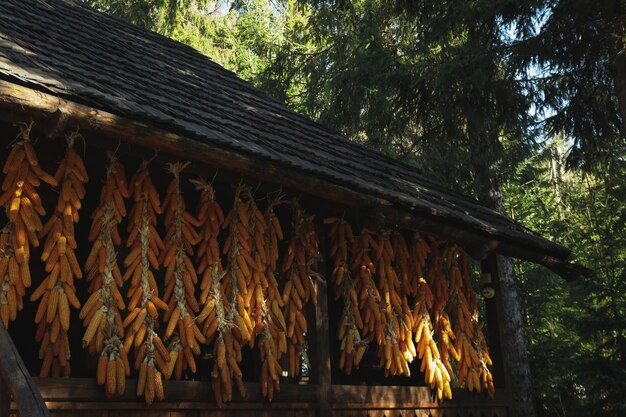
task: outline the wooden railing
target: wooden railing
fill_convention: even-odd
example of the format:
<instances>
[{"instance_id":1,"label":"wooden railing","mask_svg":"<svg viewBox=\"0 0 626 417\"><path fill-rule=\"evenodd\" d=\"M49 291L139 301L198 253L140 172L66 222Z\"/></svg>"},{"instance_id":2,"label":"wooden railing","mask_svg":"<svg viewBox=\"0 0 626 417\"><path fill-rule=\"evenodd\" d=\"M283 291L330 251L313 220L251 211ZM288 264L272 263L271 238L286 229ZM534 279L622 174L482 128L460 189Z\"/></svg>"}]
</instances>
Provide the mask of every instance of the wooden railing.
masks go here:
<instances>
[{"instance_id":1,"label":"wooden railing","mask_svg":"<svg viewBox=\"0 0 626 417\"><path fill-rule=\"evenodd\" d=\"M2 324L0 326L0 417L8 417L10 413L11 396L15 403L17 410L21 416L36 417L49 417L50 413L44 402L37 385L33 382L27 369L10 336Z\"/></svg>"},{"instance_id":2,"label":"wooden railing","mask_svg":"<svg viewBox=\"0 0 626 417\"><path fill-rule=\"evenodd\" d=\"M494 400L483 394L468 393L464 390L454 390L453 400L438 402L426 387L332 385L326 405L321 397L319 385L282 384L272 403L261 397L259 383L246 383L247 394L244 399L235 394L232 402L220 407L215 403L210 383L206 381L165 381L166 400L148 406L135 395L136 383L134 379L127 380L126 394L107 399L102 388L98 386L93 378L49 378L41 380L35 379L54 417L114 417L132 415L147 417L216 417L391 417L460 417L504 417L508 416L507 391L498 389Z\"/></svg>"}]
</instances>

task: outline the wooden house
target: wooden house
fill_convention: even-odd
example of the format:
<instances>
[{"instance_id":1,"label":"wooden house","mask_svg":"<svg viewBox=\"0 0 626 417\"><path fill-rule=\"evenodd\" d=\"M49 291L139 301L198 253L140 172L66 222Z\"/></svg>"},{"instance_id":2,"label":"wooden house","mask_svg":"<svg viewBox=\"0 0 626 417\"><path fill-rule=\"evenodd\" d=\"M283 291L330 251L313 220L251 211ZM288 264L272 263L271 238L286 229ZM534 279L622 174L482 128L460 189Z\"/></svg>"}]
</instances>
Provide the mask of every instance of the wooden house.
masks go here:
<instances>
[{"instance_id":1,"label":"wooden house","mask_svg":"<svg viewBox=\"0 0 626 417\"><path fill-rule=\"evenodd\" d=\"M539 263L564 276L580 273L568 260L570 252L475 202L416 173L414 169L337 135L289 109L189 47L97 12L77 0L3 0L0 4L0 135L4 208L0 221L0 313L9 331L0 331L1 415L44 416L248 416L507 416L511 392L500 346L498 279L492 263L497 254ZM445 359L443 315L450 318L457 339L468 341ZM478 279L488 272L497 297L484 299L485 315L476 316L482 300ZM220 219L210 204L219 204L226 215ZM492 362L481 351L487 339ZM157 211L154 194L164 203Z\"/></svg>"}]
</instances>

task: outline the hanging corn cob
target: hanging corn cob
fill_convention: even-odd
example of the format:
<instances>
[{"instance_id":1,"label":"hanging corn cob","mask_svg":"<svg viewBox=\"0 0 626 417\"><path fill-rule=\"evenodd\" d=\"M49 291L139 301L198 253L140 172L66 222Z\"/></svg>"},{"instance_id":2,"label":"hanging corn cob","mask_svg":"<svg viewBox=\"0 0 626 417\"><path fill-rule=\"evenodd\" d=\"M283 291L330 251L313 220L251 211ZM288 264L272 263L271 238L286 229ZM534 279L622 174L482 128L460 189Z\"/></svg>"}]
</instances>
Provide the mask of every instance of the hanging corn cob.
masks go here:
<instances>
[{"instance_id":1,"label":"hanging corn cob","mask_svg":"<svg viewBox=\"0 0 626 417\"><path fill-rule=\"evenodd\" d=\"M218 237L224 218L223 212L215 197L215 192L212 186L202 179L190 180L201 193L198 206L197 218L200 225L199 234L200 241L196 259L197 265L197 275L202 276L200 287L201 292L199 298L200 304L206 308L208 296L212 284L211 269L212 265L217 264L219 272L223 270L219 248Z\"/></svg>"},{"instance_id":2,"label":"hanging corn cob","mask_svg":"<svg viewBox=\"0 0 626 417\"><path fill-rule=\"evenodd\" d=\"M317 290L313 279L321 277L317 271L317 263L319 255L319 243L313 220L314 216L307 215L295 199L292 204L294 214L293 219L293 232L282 269L286 279L282 297L284 305L284 316L286 320L290 369L289 376L294 377L300 373L300 357L307 358L302 350L305 334L308 330L306 318L303 312L304 305L310 301L317 304Z\"/></svg>"},{"instance_id":3,"label":"hanging corn cob","mask_svg":"<svg viewBox=\"0 0 626 417\"><path fill-rule=\"evenodd\" d=\"M430 253L430 265L428 269L428 284L434 296L433 304L430 310L431 315L441 360L450 376L454 375L452 363L452 359L458 360L458 354L455 349L453 341L456 337L452 329L449 316L445 310L448 302L448 283L443 272L444 258L439 247L439 243L432 238L430 246L424 238L417 233L414 234L414 252L419 253L416 257L416 262L415 269L424 269L424 264L420 262Z\"/></svg>"},{"instance_id":4,"label":"hanging corn cob","mask_svg":"<svg viewBox=\"0 0 626 417\"><path fill-rule=\"evenodd\" d=\"M251 268L256 266L251 254L254 243L249 231L251 225L257 218L251 219L250 214L252 213L249 187L241 184L236 189L232 210L227 215L223 224L223 229L228 229L229 233L222 250L227 256L227 264L225 280L223 280L224 292L228 299L227 319L232 320L236 326L232 328L234 337L243 345L249 342L252 336L249 330L253 327L246 306L246 299L249 308L250 296L247 289L251 286L252 278Z\"/></svg>"},{"instance_id":5,"label":"hanging corn cob","mask_svg":"<svg viewBox=\"0 0 626 417\"><path fill-rule=\"evenodd\" d=\"M282 232L278 218L275 213L274 208L283 202L280 195L269 201L264 217L264 222L267 226L262 240L257 246L258 250L255 259L260 267L259 280L256 284L256 305L260 313L257 319L255 330L260 337L259 347L261 354L262 365L261 374L261 385L262 395L272 401L274 392L279 390L279 384L282 371L279 361L282 355L287 352L286 325L282 310L284 304L281 296L276 277L276 268L278 257L278 241L283 239Z\"/></svg>"},{"instance_id":6,"label":"hanging corn cob","mask_svg":"<svg viewBox=\"0 0 626 417\"><path fill-rule=\"evenodd\" d=\"M211 374L213 381L214 395L219 406L232 399L232 387L234 379L242 396L246 394L239 365L241 358L241 345L233 335L232 328L236 325L227 317L230 307L225 295L222 283L226 273L220 272L217 263L209 267L211 283L206 306L196 321L202 325L202 329L208 343L215 339L213 347L213 355L216 360Z\"/></svg>"},{"instance_id":7,"label":"hanging corn cob","mask_svg":"<svg viewBox=\"0 0 626 417\"><path fill-rule=\"evenodd\" d=\"M4 227L0 233L0 275L2 285L0 291L0 315L4 326L8 329L9 321L15 320L17 311L23 309L23 302L22 297L25 292L24 281L20 269L24 268L28 270L28 265L21 267L16 258L13 249L13 224L9 223ZM26 282L28 283L28 276L26 276Z\"/></svg>"},{"instance_id":8,"label":"hanging corn cob","mask_svg":"<svg viewBox=\"0 0 626 417\"><path fill-rule=\"evenodd\" d=\"M338 327L338 336L341 352L339 366L348 376L354 367L358 368L361 360L366 351L369 339L361 338L360 329L363 329L363 322L359 309L359 302L356 289L356 285L352 277L348 260L349 249L348 245L355 242L350 224L343 219L335 218L328 218L324 220L324 224L331 225L328 235L331 241L331 251L330 255L334 257L334 264L331 278L334 284L335 300L343 298L343 307Z\"/></svg>"},{"instance_id":9,"label":"hanging corn cob","mask_svg":"<svg viewBox=\"0 0 626 417\"><path fill-rule=\"evenodd\" d=\"M123 322L125 330L124 350L128 353L133 345L136 353L135 369L139 370L136 392L138 396L144 395L146 403L151 404L155 398L162 400L164 395L161 375L167 371L170 358L169 354L155 330L158 323L158 309L167 310L168 306L158 296L158 290L152 269L159 269L158 254L165 247L156 230L157 215L162 213L159 196L151 181L145 161L132 178L130 184L134 203L129 216L129 237L127 243L129 251L124 263L127 268L123 278L130 281L128 309L130 312Z\"/></svg>"},{"instance_id":10,"label":"hanging corn cob","mask_svg":"<svg viewBox=\"0 0 626 417\"><path fill-rule=\"evenodd\" d=\"M5 206L9 222L0 230L0 317L5 328L9 327L9 322L15 320L18 311L23 308L23 298L25 291L31 284L31 278L29 266L30 252L30 246L39 247L38 233L43 227L40 216L46 215L40 197L36 190L42 180L55 188L59 182L41 169L29 135L32 127L32 123L22 129L20 136L13 145L3 168L4 178L2 184L0 198L0 206Z\"/></svg>"},{"instance_id":11,"label":"hanging corn cob","mask_svg":"<svg viewBox=\"0 0 626 417\"><path fill-rule=\"evenodd\" d=\"M364 227L359 236L355 238L352 247L352 261L350 266L351 272L356 284L356 291L358 295L358 303L360 312L363 319L363 330L360 336L367 337L376 342L379 347L385 345L386 335L385 330L387 326L387 318L380 293L374 280L374 274L377 272L375 266L370 256L372 249L376 253L378 246L373 237L373 233ZM389 358L389 364L392 360ZM384 360L388 359L383 356Z\"/></svg>"},{"instance_id":12,"label":"hanging corn cob","mask_svg":"<svg viewBox=\"0 0 626 417\"><path fill-rule=\"evenodd\" d=\"M411 331L413 327L413 319L408 306L408 302L405 294L401 294L402 286L394 268L395 252L391 242L389 231L380 231L375 247L376 251L375 258L378 281L378 287L382 297L382 305L386 321L384 345L379 347L378 352L381 364L385 369L385 374L410 376L410 371L408 365L417 354L411 338ZM405 249L407 255L406 244L403 238L396 236L393 240L398 243L398 251ZM400 267L408 273L409 265L403 263ZM407 262L406 256L397 255L401 262Z\"/></svg>"},{"instance_id":13,"label":"hanging corn cob","mask_svg":"<svg viewBox=\"0 0 626 417\"><path fill-rule=\"evenodd\" d=\"M417 288L417 280L412 275L412 267L411 252L402 233L397 231L393 233L391 243L394 253L393 268L399 281L399 293L402 299L403 298L415 295Z\"/></svg>"},{"instance_id":14,"label":"hanging corn cob","mask_svg":"<svg viewBox=\"0 0 626 417\"><path fill-rule=\"evenodd\" d=\"M200 242L197 255L198 275L202 274L201 285L201 293L199 299L202 306L200 312L195 321L202 326L202 332L209 344L215 336L218 325L216 318L216 298L215 293L220 287L221 274L217 279L217 284L213 280L217 273L222 274L223 270L218 240L217 240L224 218L222 210L215 197L215 192L212 186L202 179L190 180L201 193L199 202L197 218L200 224ZM222 300L221 288L217 297Z\"/></svg>"},{"instance_id":15,"label":"hanging corn cob","mask_svg":"<svg viewBox=\"0 0 626 417\"><path fill-rule=\"evenodd\" d=\"M176 351L183 353L177 356L177 360L183 360L183 369L188 369L192 373L196 373L196 364L194 356L200 355L200 343L206 343L205 339L192 316L200 310L195 295L195 286L198 280L194 266L189 258L193 256L193 246L198 243L199 237L194 228L200 226L199 221L186 211L186 207L180 185L180 172L189 164L174 163L167 166L173 178L168 187L163 203L165 212L164 219L166 231L165 242L165 247L161 254L161 264L166 268L165 277L165 283L166 289L162 298L168 305L168 309L164 316L164 322L167 326L164 335L164 340L168 340L176 329L179 343L173 345ZM176 372L175 377L180 378L180 374Z\"/></svg>"},{"instance_id":16,"label":"hanging corn cob","mask_svg":"<svg viewBox=\"0 0 626 417\"><path fill-rule=\"evenodd\" d=\"M242 360L241 347L250 341L252 335L250 330L253 326L247 311L245 301L248 297L248 289L252 280L251 270L253 262L251 257L252 243L249 231L250 223L250 201L244 201L249 192L248 186L240 184L235 191L233 206L221 226L229 232L222 251L227 257L227 264L223 274L219 272L217 263L211 267L211 287L207 303L213 301L214 305L209 314L207 319L203 320L203 332L208 340L217 337L214 347L214 354L216 361L212 374L214 381L214 393L218 404L230 401L232 397L232 386L234 381L241 395L246 396L239 364Z\"/></svg>"},{"instance_id":17,"label":"hanging corn cob","mask_svg":"<svg viewBox=\"0 0 626 417\"><path fill-rule=\"evenodd\" d=\"M478 321L478 310L476 296L471 285L471 267L468 256L459 249L454 247L447 252L447 262L450 273L450 290L449 288L451 306L455 321L454 333L457 337L455 347L458 354L457 364L458 374L458 385L464 383L469 391L481 391L484 387L492 398L495 392L492 376L487 366L492 364L482 330Z\"/></svg>"},{"instance_id":18,"label":"hanging corn cob","mask_svg":"<svg viewBox=\"0 0 626 417\"><path fill-rule=\"evenodd\" d=\"M95 334L83 339L92 354L98 354L97 381L99 385L104 385L108 398L117 393L121 396L125 391L125 378L130 375L131 370L123 343L124 330L120 310L126 307L119 289L123 284L123 279L117 260L116 248L122 244L118 228L122 218L126 216L126 209L124 199L130 196L123 165L110 153L105 183L100 196L100 203L92 215L92 224L88 240L94 244L85 264L90 295L79 316L88 326L85 336L95 328ZM93 319L98 310L102 312L102 317L97 324Z\"/></svg>"},{"instance_id":19,"label":"hanging corn cob","mask_svg":"<svg viewBox=\"0 0 626 417\"><path fill-rule=\"evenodd\" d=\"M443 397L452 398L450 383L452 376L442 361L438 347L433 338L433 327L428 311L432 308L434 299L428 284L423 278L419 278L419 283L413 308L415 341L417 345L418 356L421 361L420 371L424 373L424 380L431 388L437 392L437 397L440 401Z\"/></svg>"},{"instance_id":20,"label":"hanging corn cob","mask_svg":"<svg viewBox=\"0 0 626 417\"><path fill-rule=\"evenodd\" d=\"M70 353L67 335L70 324L70 314L69 305L79 309L80 304L75 295L74 278L82 278L82 272L74 252L77 246L73 225L79 221L78 211L81 207L81 201L85 194L84 184L89 180L82 160L73 148L77 133L67 137L68 148L65 157L56 171L55 178L62 185L55 212L40 231L40 238L46 238L41 258L45 265L45 271L49 274L30 297L34 301L41 298L34 322L39 325L36 334L36 341L41 342L40 357L43 361L39 377L56 376L70 376Z\"/></svg>"},{"instance_id":21,"label":"hanging corn cob","mask_svg":"<svg viewBox=\"0 0 626 417\"><path fill-rule=\"evenodd\" d=\"M426 269L426 260L428 259L431 252L431 248L427 241L417 232L414 232L412 237L411 246L409 249L409 278L408 280L410 289L408 293L413 296L416 294L419 283L419 277L425 277L424 272L428 272ZM429 280L429 285L436 299L436 292ZM444 288L448 288L444 279ZM435 304L439 301L435 300Z\"/></svg>"},{"instance_id":22,"label":"hanging corn cob","mask_svg":"<svg viewBox=\"0 0 626 417\"><path fill-rule=\"evenodd\" d=\"M247 290L244 299L245 314L241 315L243 319L243 324L250 335L249 345L253 349L257 335L261 329L262 323L262 310L264 302L263 286L267 284L267 280L264 275L265 269L262 257L265 256L265 235L267 230L267 226L263 214L259 209L249 188L244 191L243 196L247 203L249 223L247 229L250 245L250 251L241 251L245 265L242 265L242 269L247 268L249 274L245 275L246 279Z\"/></svg>"},{"instance_id":23,"label":"hanging corn cob","mask_svg":"<svg viewBox=\"0 0 626 417\"><path fill-rule=\"evenodd\" d=\"M198 275L202 275L200 288L201 292L199 298L202 308L195 321L202 326L201 330L205 338L206 343L210 344L216 335L220 336L226 324L223 300L223 294L220 281L223 275L223 269L221 261L221 254L219 248L218 237L224 218L223 212L216 199L215 192L211 184L202 179L190 180L201 193L198 206L197 217L200 227L199 236L200 242L197 254ZM169 347L173 365L167 374L168 379L175 368L177 380L182 373L182 360L177 359L182 348L179 341L174 338ZM224 399L221 391L221 381L216 380L214 386L216 401L221 404ZM219 375L216 362L214 366L213 375ZM220 342L216 342L213 355L217 356L216 347ZM223 336L220 340L223 342ZM218 332L218 328L222 330Z\"/></svg>"}]
</instances>

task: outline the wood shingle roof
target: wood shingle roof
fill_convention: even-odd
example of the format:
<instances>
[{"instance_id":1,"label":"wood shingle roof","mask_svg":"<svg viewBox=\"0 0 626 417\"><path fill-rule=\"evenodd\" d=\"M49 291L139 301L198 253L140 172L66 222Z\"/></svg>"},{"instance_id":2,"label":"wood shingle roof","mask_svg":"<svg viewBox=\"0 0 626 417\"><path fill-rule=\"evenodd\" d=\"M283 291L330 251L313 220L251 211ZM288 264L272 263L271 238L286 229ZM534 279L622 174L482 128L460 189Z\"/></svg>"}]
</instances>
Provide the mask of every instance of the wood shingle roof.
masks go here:
<instances>
[{"instance_id":1,"label":"wood shingle roof","mask_svg":"<svg viewBox=\"0 0 626 417\"><path fill-rule=\"evenodd\" d=\"M95 11L78 1L64 0L3 0L0 4L0 79L60 97L67 100L135 120L278 167L284 167L323 181L382 199L398 209L445 224L451 224L473 234L485 236L554 258L555 262L566 262L570 251L535 234L510 219L484 207L475 201L448 189L416 173L413 168L335 134L309 119L290 110L284 105L191 48L179 43Z\"/></svg>"}]
</instances>

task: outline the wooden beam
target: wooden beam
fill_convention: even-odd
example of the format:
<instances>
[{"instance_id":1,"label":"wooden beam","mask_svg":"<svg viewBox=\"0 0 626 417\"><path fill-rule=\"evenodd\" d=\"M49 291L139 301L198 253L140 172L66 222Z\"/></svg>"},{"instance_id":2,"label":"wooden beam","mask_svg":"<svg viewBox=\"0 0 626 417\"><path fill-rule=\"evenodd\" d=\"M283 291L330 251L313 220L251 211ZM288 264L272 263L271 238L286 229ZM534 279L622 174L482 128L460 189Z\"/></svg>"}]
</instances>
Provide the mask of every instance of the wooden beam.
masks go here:
<instances>
[{"instance_id":1,"label":"wooden beam","mask_svg":"<svg viewBox=\"0 0 626 417\"><path fill-rule=\"evenodd\" d=\"M49 412L42 398L39 390L32 380L28 371L10 336L4 326L0 325L0 376L4 384L13 397L21 416L38 417L50 417Z\"/></svg>"},{"instance_id":2,"label":"wooden beam","mask_svg":"<svg viewBox=\"0 0 626 417\"><path fill-rule=\"evenodd\" d=\"M356 407L365 405L370 408L391 408L398 407L421 408L456 408L474 406L488 406L507 407L508 390L497 389L493 400L485 393L472 393L464 389L453 389L452 400L437 401L433 399L432 392L428 386L380 386L358 385L333 385L333 408Z\"/></svg>"},{"instance_id":3,"label":"wooden beam","mask_svg":"<svg viewBox=\"0 0 626 417\"><path fill-rule=\"evenodd\" d=\"M317 379L319 391L319 416L327 416L331 415L333 401L332 396L331 366L330 343L329 315L328 304L328 280L317 280L317 301L315 310L316 336L316 343L314 347L317 351L315 356L317 360L314 366L317 372ZM321 258L319 264L319 271L327 271L327 258L324 256L330 252L326 250L326 237L322 219L316 219L316 229L319 237Z\"/></svg>"},{"instance_id":4,"label":"wooden beam","mask_svg":"<svg viewBox=\"0 0 626 417\"><path fill-rule=\"evenodd\" d=\"M505 373L505 366L502 348L502 338L504 337L500 323L502 316L499 312L501 308L501 303L499 303L499 298L495 296L491 298L485 298L486 319L487 323L489 353L493 363L492 372L495 386L499 388L504 387L508 388L509 384L508 377ZM491 281L491 286L496 292L499 291L499 286L497 268L494 257L490 257L481 263L481 270L482 274L488 274Z\"/></svg>"},{"instance_id":5,"label":"wooden beam","mask_svg":"<svg viewBox=\"0 0 626 417\"><path fill-rule=\"evenodd\" d=\"M141 122L83 105L46 93L0 79L0 102L4 115L11 114L14 119L20 113L23 117L47 119L58 131L58 126L79 127L85 132L95 132L127 141L149 149L156 149L183 158L214 166L233 174L245 175L301 193L323 198L356 210L383 213L389 225L436 234L441 239L457 243L475 259L482 260L495 251L504 255L546 265L557 273L573 276L586 272L579 268L571 268L564 259L546 256L543 252L558 251L561 256L567 256L567 250L546 240L542 245L546 247L528 247L528 241L520 245L509 240L505 241L493 230L450 220L434 212L411 213L409 209L401 209L384 199L372 196L335 183L308 175L290 167L238 153L216 145L212 145Z\"/></svg>"},{"instance_id":6,"label":"wooden beam","mask_svg":"<svg viewBox=\"0 0 626 417\"><path fill-rule=\"evenodd\" d=\"M48 378L42 379L34 378L44 399L48 402L73 400L79 402L83 401L134 402L144 403L135 396L136 389L136 379L130 378L126 380L126 390L124 395L107 399L103 388L97 384L94 378ZM216 406L211 393L210 381L180 381L170 380L164 382L165 397L177 402L189 402L208 403L207 398ZM286 384L281 384L280 392L275 393L274 403L317 403L317 395L318 389L316 385ZM233 396L232 404L261 403L268 401L261 394L260 383L246 382L246 397L242 398L237 395Z\"/></svg>"}]
</instances>

